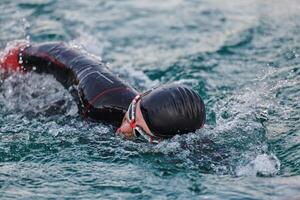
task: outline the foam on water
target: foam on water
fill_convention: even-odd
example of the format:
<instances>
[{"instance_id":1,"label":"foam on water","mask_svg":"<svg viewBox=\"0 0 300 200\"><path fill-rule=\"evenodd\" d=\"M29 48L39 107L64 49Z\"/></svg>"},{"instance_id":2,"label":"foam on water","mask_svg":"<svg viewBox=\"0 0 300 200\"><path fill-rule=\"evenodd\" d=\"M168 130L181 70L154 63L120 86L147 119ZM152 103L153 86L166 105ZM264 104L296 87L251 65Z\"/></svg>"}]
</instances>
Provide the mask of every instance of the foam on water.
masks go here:
<instances>
[{"instance_id":1,"label":"foam on water","mask_svg":"<svg viewBox=\"0 0 300 200\"><path fill-rule=\"evenodd\" d=\"M272 155L262 154L260 155L259 155L253 160L248 164L245 166L241 166L237 167L236 172L237 176L254 176L258 175L267 176L273 176L277 174L279 169L280 169L280 162L275 155L271 154Z\"/></svg>"}]
</instances>

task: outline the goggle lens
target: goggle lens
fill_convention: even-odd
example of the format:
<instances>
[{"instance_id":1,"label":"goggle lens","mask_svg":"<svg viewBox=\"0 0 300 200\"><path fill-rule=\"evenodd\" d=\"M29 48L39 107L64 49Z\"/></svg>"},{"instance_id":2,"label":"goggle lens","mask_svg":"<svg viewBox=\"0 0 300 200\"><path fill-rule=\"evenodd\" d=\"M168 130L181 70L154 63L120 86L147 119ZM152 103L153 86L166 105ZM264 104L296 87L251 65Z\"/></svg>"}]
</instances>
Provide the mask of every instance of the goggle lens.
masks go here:
<instances>
[{"instance_id":1,"label":"goggle lens","mask_svg":"<svg viewBox=\"0 0 300 200\"><path fill-rule=\"evenodd\" d=\"M135 97L131 104L130 104L128 109L127 116L130 122L131 126L133 130L133 135L134 133L135 137L144 136L142 137L148 141L148 142L153 143L159 143L159 141L158 140L154 140L153 137L149 136L150 135L145 132L142 127L138 126L135 124L136 112L136 104L141 97L140 96L136 96L138 97Z\"/></svg>"}]
</instances>

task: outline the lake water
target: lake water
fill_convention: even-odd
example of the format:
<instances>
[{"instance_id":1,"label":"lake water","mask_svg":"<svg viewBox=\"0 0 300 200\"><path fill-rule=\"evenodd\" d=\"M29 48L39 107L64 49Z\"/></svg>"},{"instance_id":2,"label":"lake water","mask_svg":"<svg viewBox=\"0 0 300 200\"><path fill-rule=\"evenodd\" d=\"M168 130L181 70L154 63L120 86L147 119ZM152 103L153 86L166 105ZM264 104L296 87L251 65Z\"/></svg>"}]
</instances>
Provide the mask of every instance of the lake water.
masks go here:
<instances>
[{"instance_id":1,"label":"lake water","mask_svg":"<svg viewBox=\"0 0 300 200\"><path fill-rule=\"evenodd\" d=\"M126 141L116 136L111 126L85 120L78 114L76 105L69 93L51 75L15 74L6 79L2 78L0 86L0 199L7 199L233 199L300 199L300 6L299 0L248 1L202 0L126 0L96 1L74 0L70 1L46 0L1 0L0 5L1 15L0 56L17 40L28 40L32 43L59 41L78 46L108 63L109 68L133 85L142 90L161 84L173 82L185 84L197 90L204 100L207 110L207 122L204 129L154 145L139 141Z\"/></svg>"}]
</instances>

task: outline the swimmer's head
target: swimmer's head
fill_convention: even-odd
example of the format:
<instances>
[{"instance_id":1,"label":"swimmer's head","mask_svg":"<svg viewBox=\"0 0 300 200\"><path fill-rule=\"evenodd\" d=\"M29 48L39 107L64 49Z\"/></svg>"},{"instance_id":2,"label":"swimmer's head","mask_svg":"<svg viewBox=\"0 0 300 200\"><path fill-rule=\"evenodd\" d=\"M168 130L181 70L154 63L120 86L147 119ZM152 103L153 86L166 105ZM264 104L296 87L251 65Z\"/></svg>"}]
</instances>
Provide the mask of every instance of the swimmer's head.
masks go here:
<instances>
[{"instance_id":1,"label":"swimmer's head","mask_svg":"<svg viewBox=\"0 0 300 200\"><path fill-rule=\"evenodd\" d=\"M124 117L121 125L117 132L129 139L136 137L141 135L150 142L157 142L161 139L170 138L177 134L184 134L189 132L193 132L203 126L205 122L205 109L203 101L197 93L193 90L184 86L176 85L173 84L160 87L150 90L141 95L136 96L130 105L129 108Z\"/></svg>"},{"instance_id":2,"label":"swimmer's head","mask_svg":"<svg viewBox=\"0 0 300 200\"><path fill-rule=\"evenodd\" d=\"M179 85L172 84L159 87L147 92L142 96L140 104L140 108L144 119L150 130L152 134L159 138L170 138L177 134L184 134L189 132L193 132L203 126L205 122L205 107L203 102L199 95L193 90L187 87Z\"/></svg>"}]
</instances>

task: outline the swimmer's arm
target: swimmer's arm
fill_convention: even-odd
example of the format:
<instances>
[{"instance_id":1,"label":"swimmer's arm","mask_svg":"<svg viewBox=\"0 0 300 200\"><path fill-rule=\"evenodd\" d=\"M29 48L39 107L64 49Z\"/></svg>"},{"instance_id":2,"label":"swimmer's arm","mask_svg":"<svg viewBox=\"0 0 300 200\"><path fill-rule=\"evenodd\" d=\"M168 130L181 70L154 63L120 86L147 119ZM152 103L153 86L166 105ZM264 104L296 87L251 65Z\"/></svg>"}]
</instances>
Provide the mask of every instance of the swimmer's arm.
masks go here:
<instances>
[{"instance_id":1,"label":"swimmer's arm","mask_svg":"<svg viewBox=\"0 0 300 200\"><path fill-rule=\"evenodd\" d=\"M7 54L0 59L0 68L5 71L9 71L12 72L16 71L23 72L34 71L38 73L45 73L52 74L61 84L67 88L72 85L77 83L74 77L74 63L72 66L69 60L73 60L76 55L72 55L73 50L62 43L45 43L47 44L25 46L27 44L20 44L16 45L16 47L9 49Z\"/></svg>"},{"instance_id":2,"label":"swimmer's arm","mask_svg":"<svg viewBox=\"0 0 300 200\"><path fill-rule=\"evenodd\" d=\"M69 90L76 101L79 108L84 108L86 104L83 101L88 94L86 94L86 91L82 91L78 86L80 74L88 67L99 66L99 64L95 60L84 54L78 50L71 48L66 45L62 43L47 43L43 44L26 46L21 44L14 48L10 49L8 53L0 62L0 67L6 71L17 71L27 73L25 72L34 71L38 73L44 73L53 75L65 88ZM84 86L89 87L89 84Z\"/></svg>"},{"instance_id":3,"label":"swimmer's arm","mask_svg":"<svg viewBox=\"0 0 300 200\"><path fill-rule=\"evenodd\" d=\"M76 79L76 65L72 64L72 60L76 59L76 53L74 56L74 50L68 47L62 43L45 43L47 44L34 45L24 48L25 49L18 54L20 54L19 61L21 58L21 70L26 71L34 71L38 73L45 73L53 75L67 90L71 85L76 85L78 81Z\"/></svg>"},{"instance_id":4,"label":"swimmer's arm","mask_svg":"<svg viewBox=\"0 0 300 200\"><path fill-rule=\"evenodd\" d=\"M91 56L77 49L68 46L63 43L57 42L53 42L54 43L34 44L27 46L24 44L18 44L14 49L13 47L5 57L1 60L0 58L0 67L5 70L10 71L19 71L23 72L34 71L38 73L43 73L52 74L64 87L68 89L72 85L77 85L80 80L79 79L83 77L82 74L88 69L104 67L103 63Z\"/></svg>"}]
</instances>

